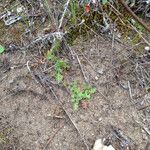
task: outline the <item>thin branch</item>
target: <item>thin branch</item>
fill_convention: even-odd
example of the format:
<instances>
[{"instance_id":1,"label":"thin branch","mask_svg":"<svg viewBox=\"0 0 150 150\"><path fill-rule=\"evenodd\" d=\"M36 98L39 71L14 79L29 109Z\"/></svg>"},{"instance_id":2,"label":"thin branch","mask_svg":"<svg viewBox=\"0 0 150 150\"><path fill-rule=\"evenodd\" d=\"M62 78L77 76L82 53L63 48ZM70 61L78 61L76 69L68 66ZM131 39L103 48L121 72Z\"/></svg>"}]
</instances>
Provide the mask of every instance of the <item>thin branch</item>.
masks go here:
<instances>
[{"instance_id":1,"label":"thin branch","mask_svg":"<svg viewBox=\"0 0 150 150\"><path fill-rule=\"evenodd\" d=\"M79 58L77 54L75 52L76 57L80 67L82 73L86 83L88 83L89 82L86 76L81 63Z\"/></svg>"},{"instance_id":2,"label":"thin branch","mask_svg":"<svg viewBox=\"0 0 150 150\"><path fill-rule=\"evenodd\" d=\"M60 25L59 23L58 31L62 26L63 20L67 10L68 6L70 2L70 0L66 0L68 1L66 2L64 11L60 20Z\"/></svg>"},{"instance_id":3,"label":"thin branch","mask_svg":"<svg viewBox=\"0 0 150 150\"><path fill-rule=\"evenodd\" d=\"M28 70L33 78L36 82L37 83L39 83L35 76L31 70L29 66L29 61L27 61L26 65Z\"/></svg>"},{"instance_id":4,"label":"thin branch","mask_svg":"<svg viewBox=\"0 0 150 150\"><path fill-rule=\"evenodd\" d=\"M130 83L128 80L128 84L129 94L132 101L133 98L131 88Z\"/></svg>"}]
</instances>

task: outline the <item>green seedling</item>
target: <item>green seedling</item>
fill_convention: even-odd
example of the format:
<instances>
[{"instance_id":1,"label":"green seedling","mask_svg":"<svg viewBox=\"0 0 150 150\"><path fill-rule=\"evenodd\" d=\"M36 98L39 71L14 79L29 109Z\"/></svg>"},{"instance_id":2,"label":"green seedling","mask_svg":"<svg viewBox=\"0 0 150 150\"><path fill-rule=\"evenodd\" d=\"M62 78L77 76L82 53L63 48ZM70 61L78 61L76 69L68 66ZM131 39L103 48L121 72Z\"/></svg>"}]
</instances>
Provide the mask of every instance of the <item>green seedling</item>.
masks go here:
<instances>
[{"instance_id":1,"label":"green seedling","mask_svg":"<svg viewBox=\"0 0 150 150\"><path fill-rule=\"evenodd\" d=\"M108 0L102 0L102 4L104 5L108 3Z\"/></svg>"},{"instance_id":2,"label":"green seedling","mask_svg":"<svg viewBox=\"0 0 150 150\"><path fill-rule=\"evenodd\" d=\"M91 98L91 94L94 94L96 92L96 88L90 87L92 86L86 86L81 92L81 90L77 85L77 83L73 83L70 87L71 95L71 100L73 105L73 109L76 110L78 110L80 102L83 100L89 100Z\"/></svg>"},{"instance_id":3,"label":"green seedling","mask_svg":"<svg viewBox=\"0 0 150 150\"><path fill-rule=\"evenodd\" d=\"M5 50L5 49L1 44L0 46L0 54L2 54Z\"/></svg>"},{"instance_id":4,"label":"green seedling","mask_svg":"<svg viewBox=\"0 0 150 150\"><path fill-rule=\"evenodd\" d=\"M47 52L47 59L50 60L54 61L58 58L51 52L53 51L49 50Z\"/></svg>"},{"instance_id":5,"label":"green seedling","mask_svg":"<svg viewBox=\"0 0 150 150\"><path fill-rule=\"evenodd\" d=\"M78 6L78 1L76 0L71 0L70 3L71 10L72 16L71 20L74 25L78 24L77 23L77 12L79 7Z\"/></svg>"},{"instance_id":6,"label":"green seedling","mask_svg":"<svg viewBox=\"0 0 150 150\"><path fill-rule=\"evenodd\" d=\"M54 53L58 51L61 47L61 41L59 39L55 39L51 49L52 53Z\"/></svg>"},{"instance_id":7,"label":"green seedling","mask_svg":"<svg viewBox=\"0 0 150 150\"><path fill-rule=\"evenodd\" d=\"M62 79L63 81L63 77L62 73L63 75L63 70L68 69L69 67L69 65L64 61L55 56L55 54L61 47L61 41L57 39L56 38L52 46L51 51L50 49L47 53L47 59L52 61L56 64L54 64L55 74L55 78L58 83L61 83Z\"/></svg>"},{"instance_id":8,"label":"green seedling","mask_svg":"<svg viewBox=\"0 0 150 150\"><path fill-rule=\"evenodd\" d=\"M131 19L131 23L135 26L133 27L136 27L137 30L142 31L143 31L143 26L141 26L138 22L133 19Z\"/></svg>"},{"instance_id":9,"label":"green seedling","mask_svg":"<svg viewBox=\"0 0 150 150\"><path fill-rule=\"evenodd\" d=\"M55 40L52 46L51 51L50 49L47 53L47 59L49 60L56 61L57 60L57 56L56 58L55 54L61 47L61 41L59 39L55 39Z\"/></svg>"},{"instance_id":10,"label":"green seedling","mask_svg":"<svg viewBox=\"0 0 150 150\"><path fill-rule=\"evenodd\" d=\"M58 83L60 83L63 79L63 75L62 74L64 69L68 69L69 67L69 65L64 61L59 59L57 60L56 61L56 62L54 66L55 72L55 78Z\"/></svg>"}]
</instances>

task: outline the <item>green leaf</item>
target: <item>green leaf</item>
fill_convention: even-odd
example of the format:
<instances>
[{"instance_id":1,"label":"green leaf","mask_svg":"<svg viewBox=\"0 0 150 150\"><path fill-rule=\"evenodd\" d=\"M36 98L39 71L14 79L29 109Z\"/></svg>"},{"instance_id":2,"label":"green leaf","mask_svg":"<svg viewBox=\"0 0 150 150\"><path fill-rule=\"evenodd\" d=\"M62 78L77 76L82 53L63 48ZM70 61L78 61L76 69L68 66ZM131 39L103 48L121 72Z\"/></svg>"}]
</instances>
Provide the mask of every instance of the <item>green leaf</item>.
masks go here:
<instances>
[{"instance_id":1,"label":"green leaf","mask_svg":"<svg viewBox=\"0 0 150 150\"><path fill-rule=\"evenodd\" d=\"M72 16L71 20L74 25L78 24L77 23L77 15L78 5L78 1L76 0L72 0L70 1L71 11Z\"/></svg>"},{"instance_id":2,"label":"green leaf","mask_svg":"<svg viewBox=\"0 0 150 150\"><path fill-rule=\"evenodd\" d=\"M48 51L47 54L47 59L50 60L55 61L56 58L55 55L53 55L51 51Z\"/></svg>"},{"instance_id":3,"label":"green leaf","mask_svg":"<svg viewBox=\"0 0 150 150\"><path fill-rule=\"evenodd\" d=\"M53 44L51 49L52 53L54 53L58 51L61 47L61 41L59 39L55 39L54 43Z\"/></svg>"},{"instance_id":4,"label":"green leaf","mask_svg":"<svg viewBox=\"0 0 150 150\"><path fill-rule=\"evenodd\" d=\"M82 92L81 90L77 85L77 84L75 81L74 83L70 85L71 97L71 101L73 104L73 109L76 110L78 109L79 105L82 100L89 100L91 98L91 94L94 94L96 92L96 88L94 88L88 85L89 86L85 86L84 90Z\"/></svg>"},{"instance_id":5,"label":"green leaf","mask_svg":"<svg viewBox=\"0 0 150 150\"><path fill-rule=\"evenodd\" d=\"M102 0L102 4L104 5L108 3L108 0Z\"/></svg>"},{"instance_id":6,"label":"green leaf","mask_svg":"<svg viewBox=\"0 0 150 150\"><path fill-rule=\"evenodd\" d=\"M56 73L55 77L57 82L60 83L63 79L63 74L62 76L59 72L57 73Z\"/></svg>"},{"instance_id":7,"label":"green leaf","mask_svg":"<svg viewBox=\"0 0 150 150\"><path fill-rule=\"evenodd\" d=\"M90 91L91 94L94 94L96 92L96 88L91 88Z\"/></svg>"},{"instance_id":8,"label":"green leaf","mask_svg":"<svg viewBox=\"0 0 150 150\"><path fill-rule=\"evenodd\" d=\"M74 103L73 106L73 110L76 111L77 111L79 107L79 103L77 102L78 103Z\"/></svg>"},{"instance_id":9,"label":"green leaf","mask_svg":"<svg viewBox=\"0 0 150 150\"><path fill-rule=\"evenodd\" d=\"M0 54L2 54L5 50L5 49L1 44L0 46Z\"/></svg>"}]
</instances>

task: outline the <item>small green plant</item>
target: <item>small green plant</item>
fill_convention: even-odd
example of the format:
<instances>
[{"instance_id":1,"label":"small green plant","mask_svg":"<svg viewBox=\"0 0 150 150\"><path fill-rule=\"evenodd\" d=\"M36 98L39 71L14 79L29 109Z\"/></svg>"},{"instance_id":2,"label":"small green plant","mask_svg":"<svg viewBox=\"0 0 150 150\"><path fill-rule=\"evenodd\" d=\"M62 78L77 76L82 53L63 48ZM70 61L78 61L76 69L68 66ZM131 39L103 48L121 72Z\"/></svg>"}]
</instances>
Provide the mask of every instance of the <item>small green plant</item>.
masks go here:
<instances>
[{"instance_id":1,"label":"small green plant","mask_svg":"<svg viewBox=\"0 0 150 150\"><path fill-rule=\"evenodd\" d=\"M54 53L58 51L61 47L61 40L57 39L55 39L51 49L52 53Z\"/></svg>"},{"instance_id":2,"label":"small green plant","mask_svg":"<svg viewBox=\"0 0 150 150\"><path fill-rule=\"evenodd\" d=\"M143 26L142 26L136 21L132 19L131 18L131 23L132 23L134 27L136 27L137 30L142 31L143 31L144 27L143 29Z\"/></svg>"},{"instance_id":3,"label":"small green plant","mask_svg":"<svg viewBox=\"0 0 150 150\"><path fill-rule=\"evenodd\" d=\"M48 60L50 60L54 61L58 58L51 52L53 51L49 50L47 52L47 56L46 56Z\"/></svg>"},{"instance_id":4,"label":"small green plant","mask_svg":"<svg viewBox=\"0 0 150 150\"><path fill-rule=\"evenodd\" d=\"M52 46L51 51L50 49L47 53L47 56L46 56L48 60L50 60L54 62L55 64L54 63L55 74L55 78L58 83L59 83L63 80L63 76L62 74L64 69L68 69L69 67L69 65L64 61L55 56L55 54L61 47L61 41L59 39L55 39L55 40Z\"/></svg>"},{"instance_id":5,"label":"small green plant","mask_svg":"<svg viewBox=\"0 0 150 150\"><path fill-rule=\"evenodd\" d=\"M5 50L5 49L1 44L0 46L0 54L2 54Z\"/></svg>"},{"instance_id":6,"label":"small green plant","mask_svg":"<svg viewBox=\"0 0 150 150\"><path fill-rule=\"evenodd\" d=\"M3 143L1 142L6 143L6 139L4 135L1 133L0 134L0 143Z\"/></svg>"},{"instance_id":7,"label":"small green plant","mask_svg":"<svg viewBox=\"0 0 150 150\"><path fill-rule=\"evenodd\" d=\"M70 3L71 10L72 16L71 20L74 25L78 24L77 23L77 11L79 7L78 6L78 1L76 0L71 0Z\"/></svg>"},{"instance_id":8,"label":"small green plant","mask_svg":"<svg viewBox=\"0 0 150 150\"><path fill-rule=\"evenodd\" d=\"M56 58L55 54L61 47L61 41L59 39L55 39L51 49L47 52L47 59L49 60L56 61L57 60L57 56Z\"/></svg>"},{"instance_id":9,"label":"small green plant","mask_svg":"<svg viewBox=\"0 0 150 150\"><path fill-rule=\"evenodd\" d=\"M90 86L85 86L85 87L82 92L81 90L77 85L77 83L73 83L70 87L71 95L71 100L73 105L73 109L76 110L78 110L80 102L83 100L89 100L91 98L91 94L94 94L96 92L96 88L94 88Z\"/></svg>"},{"instance_id":10,"label":"small green plant","mask_svg":"<svg viewBox=\"0 0 150 150\"><path fill-rule=\"evenodd\" d=\"M102 4L104 5L108 3L108 0L102 0Z\"/></svg>"},{"instance_id":11,"label":"small green plant","mask_svg":"<svg viewBox=\"0 0 150 150\"><path fill-rule=\"evenodd\" d=\"M54 66L55 72L55 78L58 83L60 83L63 79L63 75L62 74L64 69L68 69L69 67L69 66L65 61L58 59L55 64Z\"/></svg>"}]
</instances>

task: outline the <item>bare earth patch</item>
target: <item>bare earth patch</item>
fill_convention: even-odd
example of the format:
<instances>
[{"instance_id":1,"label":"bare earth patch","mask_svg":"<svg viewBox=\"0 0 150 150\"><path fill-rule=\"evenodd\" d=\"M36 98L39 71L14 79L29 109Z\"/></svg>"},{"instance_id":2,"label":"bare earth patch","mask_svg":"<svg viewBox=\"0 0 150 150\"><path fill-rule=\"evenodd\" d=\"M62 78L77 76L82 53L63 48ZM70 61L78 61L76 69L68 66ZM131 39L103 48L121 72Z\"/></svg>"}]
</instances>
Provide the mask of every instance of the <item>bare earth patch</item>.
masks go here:
<instances>
[{"instance_id":1,"label":"bare earth patch","mask_svg":"<svg viewBox=\"0 0 150 150\"><path fill-rule=\"evenodd\" d=\"M89 107L86 109L80 108L77 112L73 111L70 96L65 89L55 86L54 90L62 103L64 108L69 116L80 132L80 136L74 126L58 102L51 93L47 93L43 87L33 79L26 66L26 59L19 58L17 52L3 54L1 61L2 64L0 68L1 73L0 96L0 146L2 150L14 149L35 150L42 150L46 149L55 150L78 150L86 150L85 141L90 149L91 149L94 143L97 138L109 138L112 145L117 149L127 149L128 146L132 150L143 150L144 147L147 141L146 135L141 126L149 120L143 119L147 117L145 110L139 111L139 104L144 97L136 98L131 99L128 88L124 88L118 83L122 82L126 86L129 79L131 83L132 93L136 97L143 93L137 88L135 88L135 78L130 70L130 63L124 55L127 55L127 49L126 47L116 42L113 51L111 47L111 41L105 39L101 37L96 37L89 41L85 42L72 47L70 48L77 52L85 72L85 74L90 84L96 87L97 91L89 102ZM84 83L84 79L82 73L76 59L71 70L65 74L65 78L64 80L66 83L73 82L74 79L80 83ZM120 132L124 137L118 139L114 137L114 131ZM20 67L13 67L16 60L24 65ZM120 69L120 74L115 72L114 73L115 67ZM125 58L123 64L120 64L119 58ZM115 74L118 75L118 79L115 78ZM121 147L119 143L125 144ZM112 70L112 62L114 68ZM7 67L9 63L9 69ZM126 69L126 75L124 72Z\"/></svg>"}]
</instances>

